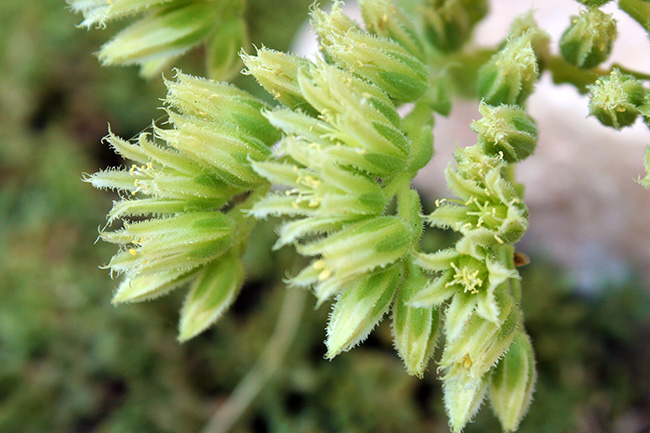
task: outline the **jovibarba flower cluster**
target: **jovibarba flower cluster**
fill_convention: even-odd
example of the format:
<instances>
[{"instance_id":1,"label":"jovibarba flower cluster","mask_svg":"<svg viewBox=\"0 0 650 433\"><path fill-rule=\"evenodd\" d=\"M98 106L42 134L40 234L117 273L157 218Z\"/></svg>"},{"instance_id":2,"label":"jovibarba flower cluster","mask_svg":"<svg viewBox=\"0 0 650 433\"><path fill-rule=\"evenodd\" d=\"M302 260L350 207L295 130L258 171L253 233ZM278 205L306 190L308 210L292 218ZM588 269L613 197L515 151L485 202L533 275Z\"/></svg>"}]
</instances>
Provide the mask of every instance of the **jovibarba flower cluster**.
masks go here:
<instances>
[{"instance_id":1,"label":"jovibarba flower cluster","mask_svg":"<svg viewBox=\"0 0 650 433\"><path fill-rule=\"evenodd\" d=\"M522 187L515 182L513 165L534 152L538 130L523 106L539 75L537 47L541 33L531 27L512 34L505 45L479 72L480 118L471 125L478 135L477 144L455 151L456 165L447 169L447 184L456 197L438 200L436 210L424 217L419 197L410 180L433 157L433 112L439 109L441 92L436 80L440 72L430 60L463 44L419 35L411 17L389 0L359 1L366 27L345 16L338 1L328 13L314 7L312 20L324 59L310 59L261 47L255 55L242 55L246 69L279 104L272 106L235 87L178 73L167 85L168 127L155 126L132 143L110 134L106 141L133 165L102 171L87 178L95 187L115 189L124 195L109 213L109 224L99 237L120 247L107 266L122 278L114 302L149 300L189 283L190 288L181 312L179 338L185 341L211 326L233 301L244 282L242 258L257 218L282 217L276 249L291 245L310 262L288 280L289 285L313 290L319 305L332 300L333 305L327 329L327 358L331 358L359 344L388 313L391 319L395 346L409 374L423 376L438 341L444 337L439 367L452 431L461 431L488 395L505 431L514 431L529 407L535 380L534 358L520 308L521 290L514 246L529 226ZM458 232L459 238L452 247L424 253L419 246L425 224ZM472 1L423 4L430 20L444 7L457 12L472 5ZM467 15L466 24L471 27L480 18ZM402 116L398 107L411 103Z\"/></svg>"},{"instance_id":2,"label":"jovibarba flower cluster","mask_svg":"<svg viewBox=\"0 0 650 433\"><path fill-rule=\"evenodd\" d=\"M129 143L111 134L106 139L116 152L134 163L129 167L101 171L86 178L97 188L109 188L123 192L123 198L115 202L109 214L109 224L121 219L123 226L113 231L103 230L100 237L121 247L108 265L112 272L124 277L114 297L116 303L147 300L160 296L188 282L192 284L181 313L180 339L185 340L194 336L212 324L234 299L243 282L243 268L240 261L252 226L241 214L269 185L251 169L251 160L268 158L270 147L280 135L260 113L265 104L245 92L227 84L209 82L179 73L175 82L167 82L169 91L167 99L170 128L164 129L154 126L152 134L141 133L136 143Z\"/></svg>"}]
</instances>

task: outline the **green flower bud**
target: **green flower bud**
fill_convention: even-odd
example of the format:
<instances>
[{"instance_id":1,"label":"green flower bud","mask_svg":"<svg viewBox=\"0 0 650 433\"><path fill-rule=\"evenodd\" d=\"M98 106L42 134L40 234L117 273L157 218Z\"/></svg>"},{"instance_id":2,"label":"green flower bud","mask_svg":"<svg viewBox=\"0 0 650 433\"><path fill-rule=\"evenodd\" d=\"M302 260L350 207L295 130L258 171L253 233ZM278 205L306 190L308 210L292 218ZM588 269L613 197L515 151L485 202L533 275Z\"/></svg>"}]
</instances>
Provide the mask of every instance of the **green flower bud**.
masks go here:
<instances>
[{"instance_id":1,"label":"green flower bud","mask_svg":"<svg viewBox=\"0 0 650 433\"><path fill-rule=\"evenodd\" d=\"M302 94L298 84L298 74L301 69L309 69L312 64L309 60L295 55L277 51L262 47L258 49L256 55L252 56L242 53L242 59L247 69L242 73L253 75L260 85L276 99L284 105L292 109L299 109L309 113L315 113L315 111L305 99Z\"/></svg>"},{"instance_id":2,"label":"green flower bud","mask_svg":"<svg viewBox=\"0 0 650 433\"><path fill-rule=\"evenodd\" d=\"M464 427L474 416L478 411L483 401L489 386L489 377L475 378L471 376L464 370L457 368L457 370L448 375L443 382L443 387L445 408L449 418L450 427L453 433L460 433Z\"/></svg>"},{"instance_id":3,"label":"green flower bud","mask_svg":"<svg viewBox=\"0 0 650 433\"><path fill-rule=\"evenodd\" d=\"M486 104L497 106L501 104L517 104L522 105L533 90L535 81L540 77L537 62L531 39L533 32L527 32L520 36L509 38L505 46L498 52L479 70L478 85L479 96L483 99Z\"/></svg>"},{"instance_id":4,"label":"green flower bud","mask_svg":"<svg viewBox=\"0 0 650 433\"><path fill-rule=\"evenodd\" d=\"M104 26L107 21L146 11L158 6L173 2L174 0L114 0L110 1L102 0L67 0L71 7L76 12L81 12L84 16L84 20L80 25L89 28L94 25Z\"/></svg>"},{"instance_id":5,"label":"green flower bud","mask_svg":"<svg viewBox=\"0 0 650 433\"><path fill-rule=\"evenodd\" d=\"M573 16L571 24L561 37L560 44L560 50L563 57L569 62L583 69L593 68L608 58L611 51L613 42L616 36L616 22L611 15L603 12L597 8L591 7L581 11L579 16Z\"/></svg>"},{"instance_id":6,"label":"green flower bud","mask_svg":"<svg viewBox=\"0 0 650 433\"><path fill-rule=\"evenodd\" d=\"M184 115L217 122L221 124L231 124L236 127L235 131L241 131L240 138L245 139L248 135L251 144L255 144L255 139L263 142L255 154L269 155L268 147L274 144L280 137L280 132L272 126L262 112L269 107L263 102L249 93L227 83L222 83L195 77L177 72L175 81L165 80L168 91L166 99L166 103Z\"/></svg>"},{"instance_id":7,"label":"green flower bud","mask_svg":"<svg viewBox=\"0 0 650 433\"><path fill-rule=\"evenodd\" d=\"M398 128L399 118L392 103L377 87L363 81L335 67L320 62L316 67L299 75L299 82L302 93L308 102L319 111L324 122L314 125L320 130L328 132L314 143L314 148L329 155L332 160L342 165L350 165L378 176L388 176L402 170L406 164L411 143ZM313 136L313 132L305 134Z\"/></svg>"},{"instance_id":8,"label":"green flower bud","mask_svg":"<svg viewBox=\"0 0 650 433\"><path fill-rule=\"evenodd\" d=\"M347 288L337 299L331 314L327 330L327 337L326 344L328 349L326 357L330 359L342 352L348 350L364 340L381 319L391 305L400 277L400 266L391 266L386 269L368 275L352 286Z\"/></svg>"},{"instance_id":9,"label":"green flower bud","mask_svg":"<svg viewBox=\"0 0 650 433\"><path fill-rule=\"evenodd\" d=\"M201 2L173 4L129 26L120 32L100 49L98 56L101 62L106 65L117 64L143 64L143 75L150 76L158 74L166 62L160 60L172 58L183 53L204 40L212 30L218 11L213 4Z\"/></svg>"},{"instance_id":10,"label":"green flower bud","mask_svg":"<svg viewBox=\"0 0 650 433\"><path fill-rule=\"evenodd\" d=\"M176 275L177 271L188 271L215 259L226 251L232 244L233 222L226 216L217 212L190 212L164 218L156 218L134 223L124 222L124 228L109 232L105 231L99 235L103 240L121 245L121 249L111 260L108 265L112 272L123 273L131 279L146 275L172 273ZM118 292L116 301L128 301L134 299Z\"/></svg>"},{"instance_id":11,"label":"green flower bud","mask_svg":"<svg viewBox=\"0 0 650 433\"><path fill-rule=\"evenodd\" d=\"M442 357L440 361L440 367L446 370L445 381L448 375L458 374L459 370L466 372L470 377L478 379L482 377L493 367L508 349L513 340L520 314L518 309L511 297L502 290L496 298L499 309L499 315L497 323L485 319L477 315L466 316L462 302L457 302L458 307L452 302L445 313L445 334L447 338ZM458 326L459 322L461 331L450 335L448 331Z\"/></svg>"},{"instance_id":12,"label":"green flower bud","mask_svg":"<svg viewBox=\"0 0 650 433\"><path fill-rule=\"evenodd\" d=\"M171 149L164 149L150 142L148 134L144 133L139 136L139 145L132 145L111 134L106 139L114 147L116 151L126 157L142 164L142 165L133 164L130 169L108 169L89 176L86 180L98 189L111 189L124 191L138 200L123 199L111 212L109 222L124 215L173 214L181 210L191 210L195 208L211 209L224 203L230 195L236 191L205 171L186 155ZM151 197L151 199L141 199L142 195Z\"/></svg>"},{"instance_id":13,"label":"green flower bud","mask_svg":"<svg viewBox=\"0 0 650 433\"><path fill-rule=\"evenodd\" d=\"M357 76L374 84L394 99L407 102L416 100L426 91L428 84L428 72L426 66L399 44L390 39L380 36L376 36L357 29L341 11L337 1L329 15L318 9L312 10L312 24L314 29L319 36L321 45L328 60L333 62Z\"/></svg>"},{"instance_id":14,"label":"green flower bud","mask_svg":"<svg viewBox=\"0 0 650 433\"><path fill-rule=\"evenodd\" d=\"M398 260L408 252L410 245L409 229L403 221L395 217L382 216L350 224L340 231L306 245L297 245L300 254L310 256L320 255L323 259L318 259L310 266L319 273L316 281L325 281L331 278L341 280L364 274L375 269L384 267Z\"/></svg>"},{"instance_id":15,"label":"green flower bud","mask_svg":"<svg viewBox=\"0 0 650 433\"><path fill-rule=\"evenodd\" d=\"M629 75L622 75L619 70L614 69L609 76L598 80L592 85L588 87L591 92L590 98L589 109L590 114L596 116L602 124L618 129L632 125L641 113L640 108L644 103L646 90L640 81Z\"/></svg>"},{"instance_id":16,"label":"green flower bud","mask_svg":"<svg viewBox=\"0 0 650 433\"><path fill-rule=\"evenodd\" d=\"M260 219L270 215L298 215L329 218L339 216L347 216L350 220L362 215L377 215L383 211L386 201L381 189L374 179L362 173L342 168L328 160L320 160L322 166L313 168L301 168L297 165L272 162L254 162L253 166L257 173L274 183L285 185L290 188L279 194L271 194L257 202L251 212ZM280 244L290 243L284 239L280 239Z\"/></svg>"},{"instance_id":17,"label":"green flower bud","mask_svg":"<svg viewBox=\"0 0 650 433\"><path fill-rule=\"evenodd\" d=\"M512 432L516 431L522 419L525 415L532 400L532 396L536 379L535 360L532 346L529 338L523 330L518 330L515 334L514 339L507 352L495 368L492 374L489 394L492 406L505 432Z\"/></svg>"},{"instance_id":18,"label":"green flower bud","mask_svg":"<svg viewBox=\"0 0 650 433\"><path fill-rule=\"evenodd\" d=\"M333 123L340 117L352 111L357 112L368 121L388 123L398 127L400 119L393 102L377 87L356 77L351 74L324 62L318 63L302 70L298 77L299 84L301 93L321 114L326 121Z\"/></svg>"},{"instance_id":19,"label":"green flower bud","mask_svg":"<svg viewBox=\"0 0 650 433\"><path fill-rule=\"evenodd\" d=\"M478 134L478 144L488 156L502 156L505 161L510 162L520 161L532 154L536 146L538 133L535 122L521 107L514 105L500 105L494 108L482 102L479 107L482 119L472 122L472 130Z\"/></svg>"},{"instance_id":20,"label":"green flower bud","mask_svg":"<svg viewBox=\"0 0 650 433\"><path fill-rule=\"evenodd\" d=\"M414 30L414 22L404 11L391 0L359 0L359 4L361 8L361 12L368 31L374 34L392 39L401 45L412 55L422 61L424 57L424 49L423 44L419 36Z\"/></svg>"},{"instance_id":21,"label":"green flower bud","mask_svg":"<svg viewBox=\"0 0 650 433\"><path fill-rule=\"evenodd\" d=\"M246 23L243 17L239 15L222 13L220 21L215 27L214 33L207 39L206 56L207 76L212 79L219 80L229 80L235 77L239 72L243 63L238 53L240 50L248 45L248 36Z\"/></svg>"},{"instance_id":22,"label":"green flower bud","mask_svg":"<svg viewBox=\"0 0 650 433\"><path fill-rule=\"evenodd\" d=\"M424 17L426 34L430 43L437 49L444 52L457 51L469 39L474 25L480 21L488 13L488 2L485 0L433 0L424 5L420 10Z\"/></svg>"},{"instance_id":23,"label":"green flower bud","mask_svg":"<svg viewBox=\"0 0 650 433\"><path fill-rule=\"evenodd\" d=\"M182 307L179 328L179 341L187 341L202 332L214 323L233 302L241 287L244 277L244 272L241 260L235 252L232 250L221 258L207 265L201 272L199 277L194 281Z\"/></svg>"},{"instance_id":24,"label":"green flower bud","mask_svg":"<svg viewBox=\"0 0 650 433\"><path fill-rule=\"evenodd\" d=\"M550 44L551 40L550 36L547 32L540 28L534 19L533 12L532 10L516 18L511 25L510 30L510 37L520 37L527 33L530 38L532 47L537 59L538 69L541 71L551 58Z\"/></svg>"},{"instance_id":25,"label":"green flower bud","mask_svg":"<svg viewBox=\"0 0 650 433\"><path fill-rule=\"evenodd\" d=\"M140 276L131 278L127 277L122 280L112 300L112 304L119 304L129 302L140 302L154 299L162 296L186 284L194 279L200 271L200 267L188 271L183 269L161 273Z\"/></svg>"},{"instance_id":26,"label":"green flower bud","mask_svg":"<svg viewBox=\"0 0 650 433\"><path fill-rule=\"evenodd\" d=\"M405 365L408 374L422 377L435 347L438 334L439 322L439 311L438 307L420 308L413 307L408 304L409 300L427 284L427 278L417 267L410 265L408 274L404 279L398 290L397 296L392 308L393 316L393 336L396 348Z\"/></svg>"}]
</instances>

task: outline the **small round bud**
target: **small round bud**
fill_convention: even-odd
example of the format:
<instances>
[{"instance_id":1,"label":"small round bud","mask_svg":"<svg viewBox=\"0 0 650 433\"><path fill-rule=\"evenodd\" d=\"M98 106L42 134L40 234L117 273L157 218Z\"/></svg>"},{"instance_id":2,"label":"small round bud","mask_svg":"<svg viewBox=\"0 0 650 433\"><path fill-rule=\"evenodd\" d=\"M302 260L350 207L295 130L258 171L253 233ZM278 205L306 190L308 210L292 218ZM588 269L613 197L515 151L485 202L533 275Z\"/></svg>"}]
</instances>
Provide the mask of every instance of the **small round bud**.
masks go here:
<instances>
[{"instance_id":1,"label":"small round bud","mask_svg":"<svg viewBox=\"0 0 650 433\"><path fill-rule=\"evenodd\" d=\"M508 162L517 162L532 154L536 147L538 132L534 121L520 106L504 105L493 107L481 102L478 110L484 117L472 123L472 130L478 133L478 143L486 154L492 156L502 155L503 159Z\"/></svg>"},{"instance_id":2,"label":"small round bud","mask_svg":"<svg viewBox=\"0 0 650 433\"><path fill-rule=\"evenodd\" d=\"M421 8L425 21L425 28L427 37L430 43L437 49L444 52L449 52L458 50L467 41L471 34L474 25L480 21L488 12L488 2L485 0L436 0Z\"/></svg>"},{"instance_id":3,"label":"small round bud","mask_svg":"<svg viewBox=\"0 0 650 433\"><path fill-rule=\"evenodd\" d=\"M294 55L262 47L257 50L256 56L241 54L247 70L243 73L253 75L260 85L284 105L292 109L299 109L312 114L316 113L314 109L305 99L302 95L298 83L298 70L307 69L313 64L307 59Z\"/></svg>"},{"instance_id":4,"label":"small round bud","mask_svg":"<svg viewBox=\"0 0 650 433\"><path fill-rule=\"evenodd\" d=\"M550 44L550 35L545 31L539 27L534 18L532 10L516 18L511 25L510 32L511 37L517 37L522 36L526 33L529 34L531 45L536 56L539 69L542 70L550 58L551 57Z\"/></svg>"},{"instance_id":5,"label":"small round bud","mask_svg":"<svg viewBox=\"0 0 650 433\"><path fill-rule=\"evenodd\" d=\"M478 83L479 96L488 104L492 105L507 104L523 104L526 98L532 93L535 82L539 76L537 61L531 42L531 32L529 31L518 37L509 39L505 47L497 53L479 70Z\"/></svg>"},{"instance_id":6,"label":"small round bud","mask_svg":"<svg viewBox=\"0 0 650 433\"><path fill-rule=\"evenodd\" d=\"M590 114L596 116L602 124L618 129L632 125L636 120L640 112L639 107L643 104L646 91L641 82L629 75L623 75L615 68L609 76L598 80L594 85L589 86L591 93L589 108Z\"/></svg>"},{"instance_id":7,"label":"small round bud","mask_svg":"<svg viewBox=\"0 0 650 433\"><path fill-rule=\"evenodd\" d=\"M571 24L561 37L560 44L560 50L563 57L569 62L583 69L591 69L607 59L611 51L613 42L616 37L616 22L611 15L603 12L596 8L591 7L581 11L579 16L573 16Z\"/></svg>"},{"instance_id":8,"label":"small round bud","mask_svg":"<svg viewBox=\"0 0 650 433\"><path fill-rule=\"evenodd\" d=\"M317 9L312 10L312 24L319 37L322 48L327 59L332 61L340 67L365 80L374 84L381 89L393 99L406 102L413 101L421 97L428 88L428 71L426 66L416 57L409 53L403 46L391 39L381 36L376 36L358 29L342 12L337 2L329 14Z\"/></svg>"},{"instance_id":9,"label":"small round bud","mask_svg":"<svg viewBox=\"0 0 650 433\"><path fill-rule=\"evenodd\" d=\"M491 376L491 384L489 393L492 406L500 421L504 431L509 432L516 431L531 402L536 380L535 360L532 346L529 338L523 330L517 330L513 341L507 353L500 359Z\"/></svg>"}]
</instances>

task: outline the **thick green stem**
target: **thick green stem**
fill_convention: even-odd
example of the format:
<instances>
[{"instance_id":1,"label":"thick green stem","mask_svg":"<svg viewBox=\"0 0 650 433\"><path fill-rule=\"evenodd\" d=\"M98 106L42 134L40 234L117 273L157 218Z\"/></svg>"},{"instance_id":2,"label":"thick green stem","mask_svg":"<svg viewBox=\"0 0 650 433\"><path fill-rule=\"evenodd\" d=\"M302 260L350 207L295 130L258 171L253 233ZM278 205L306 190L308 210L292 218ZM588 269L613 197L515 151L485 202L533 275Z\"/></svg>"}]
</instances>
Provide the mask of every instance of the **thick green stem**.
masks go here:
<instances>
[{"instance_id":1,"label":"thick green stem","mask_svg":"<svg viewBox=\"0 0 650 433\"><path fill-rule=\"evenodd\" d=\"M608 69L597 68L589 70L582 69L568 62L558 55L549 59L548 64L548 68L552 75L554 83L559 84L570 84L576 87L581 94L586 94L589 90L587 86L592 84L601 77L609 76L614 69L618 69L623 73L634 77L640 80L650 80L650 74L635 71L616 63Z\"/></svg>"},{"instance_id":2,"label":"thick green stem","mask_svg":"<svg viewBox=\"0 0 650 433\"><path fill-rule=\"evenodd\" d=\"M304 308L306 292L299 289L286 289L277 324L272 335L253 368L238 385L227 401L220 406L200 433L227 433L253 401L260 391L273 376L279 368L296 334Z\"/></svg>"}]
</instances>

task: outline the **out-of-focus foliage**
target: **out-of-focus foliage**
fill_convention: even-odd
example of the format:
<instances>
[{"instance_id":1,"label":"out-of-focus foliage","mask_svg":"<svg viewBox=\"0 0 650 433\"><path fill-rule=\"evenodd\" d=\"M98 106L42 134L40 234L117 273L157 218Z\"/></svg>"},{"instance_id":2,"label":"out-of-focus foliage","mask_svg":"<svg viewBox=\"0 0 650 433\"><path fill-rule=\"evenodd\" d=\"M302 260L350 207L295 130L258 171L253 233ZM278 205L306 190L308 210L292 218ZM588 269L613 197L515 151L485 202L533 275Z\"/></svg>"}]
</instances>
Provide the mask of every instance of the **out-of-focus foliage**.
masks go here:
<instances>
[{"instance_id":1,"label":"out-of-focus foliage","mask_svg":"<svg viewBox=\"0 0 650 433\"><path fill-rule=\"evenodd\" d=\"M284 288L276 283L282 275L269 276L263 269L285 269L274 261L292 261L289 248L274 256L268 253L275 240L270 222L255 229L256 247L247 252L249 283L229 314L213 330L182 346L176 342L179 295L148 304L115 308L109 305L113 283L95 265L108 262L112 248L93 244L112 197L82 184L80 174L118 163L100 142L109 120L115 133L131 138L153 117L163 91L161 82L144 83L133 69L101 69L90 53L103 42L103 34L75 29L76 17L65 9L63 0L4 0L0 2L0 156L0 433L81 432L195 432L228 396L254 364L274 326ZM650 421L650 302L647 291L631 282L590 297L579 297L562 278L562 271L533 256L534 266L523 268L525 320L537 354L539 378L534 402L520 432L639 432ZM436 371L426 371L423 381L407 375L392 348L390 327L385 324L361 347L330 362L324 361L323 329L329 306L323 306L314 314L304 314L299 332L282 366L232 431L237 432L448 432ZM293 0L281 8L262 0L249 2L252 42L264 40L273 48L286 49L298 17L305 16L307 1ZM466 432L498 431L497 420L484 410Z\"/></svg>"}]
</instances>

